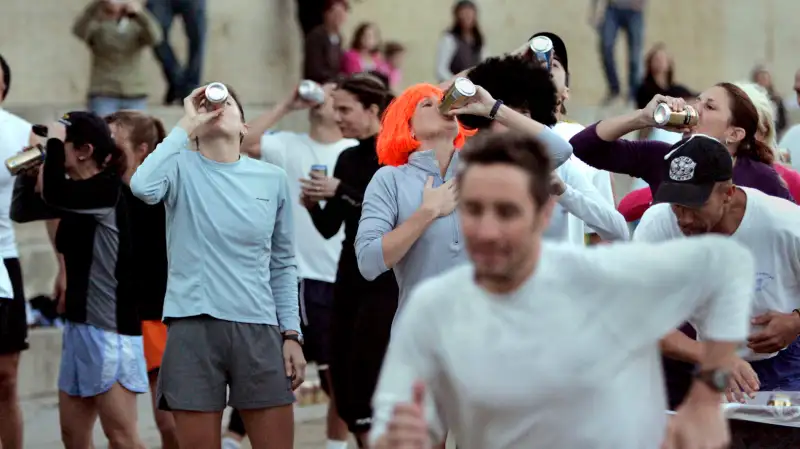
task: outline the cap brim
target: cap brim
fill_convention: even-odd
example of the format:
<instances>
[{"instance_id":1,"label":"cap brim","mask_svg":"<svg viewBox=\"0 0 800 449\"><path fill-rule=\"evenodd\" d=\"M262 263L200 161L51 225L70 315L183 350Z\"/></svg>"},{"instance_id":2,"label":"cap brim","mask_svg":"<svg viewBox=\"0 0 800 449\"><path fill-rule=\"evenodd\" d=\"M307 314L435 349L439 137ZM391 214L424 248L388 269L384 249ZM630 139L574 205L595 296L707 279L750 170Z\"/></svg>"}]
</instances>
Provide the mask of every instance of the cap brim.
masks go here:
<instances>
[{"instance_id":1,"label":"cap brim","mask_svg":"<svg viewBox=\"0 0 800 449\"><path fill-rule=\"evenodd\" d=\"M710 197L715 185L714 183L706 184L662 183L659 187L654 197L654 203L669 203L689 207L700 207L704 205Z\"/></svg>"}]
</instances>

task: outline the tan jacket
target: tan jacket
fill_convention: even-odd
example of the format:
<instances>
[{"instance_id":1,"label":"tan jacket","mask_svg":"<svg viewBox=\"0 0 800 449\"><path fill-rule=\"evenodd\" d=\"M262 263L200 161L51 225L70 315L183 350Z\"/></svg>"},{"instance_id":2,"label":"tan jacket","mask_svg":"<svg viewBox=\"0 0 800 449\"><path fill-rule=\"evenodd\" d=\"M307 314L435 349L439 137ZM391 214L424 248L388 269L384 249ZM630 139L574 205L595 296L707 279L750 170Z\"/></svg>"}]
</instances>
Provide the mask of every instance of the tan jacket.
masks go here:
<instances>
[{"instance_id":1,"label":"tan jacket","mask_svg":"<svg viewBox=\"0 0 800 449\"><path fill-rule=\"evenodd\" d=\"M73 34L86 43L92 53L92 58L89 91L89 96L107 96L121 98L140 98L147 95L147 82L142 64L142 54L147 48L157 45L162 39L161 29L156 19L145 9L133 17L123 19L119 21L107 19L100 16L100 2L92 2L77 19L73 26Z\"/></svg>"}]
</instances>

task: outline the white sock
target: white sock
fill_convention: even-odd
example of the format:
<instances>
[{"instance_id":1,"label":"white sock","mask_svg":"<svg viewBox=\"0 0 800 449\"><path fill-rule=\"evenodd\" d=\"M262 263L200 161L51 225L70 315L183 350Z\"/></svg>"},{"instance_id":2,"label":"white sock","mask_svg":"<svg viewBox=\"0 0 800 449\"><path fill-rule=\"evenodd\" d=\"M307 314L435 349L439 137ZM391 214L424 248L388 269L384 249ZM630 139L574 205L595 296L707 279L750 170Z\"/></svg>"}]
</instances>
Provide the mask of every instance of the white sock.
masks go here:
<instances>
[{"instance_id":1,"label":"white sock","mask_svg":"<svg viewBox=\"0 0 800 449\"><path fill-rule=\"evenodd\" d=\"M240 449L241 447L241 443L235 439L231 437L224 437L222 441L222 449Z\"/></svg>"},{"instance_id":2,"label":"white sock","mask_svg":"<svg viewBox=\"0 0 800 449\"><path fill-rule=\"evenodd\" d=\"M331 440L327 440L326 447L326 449L348 449L348 442L346 441Z\"/></svg>"}]
</instances>

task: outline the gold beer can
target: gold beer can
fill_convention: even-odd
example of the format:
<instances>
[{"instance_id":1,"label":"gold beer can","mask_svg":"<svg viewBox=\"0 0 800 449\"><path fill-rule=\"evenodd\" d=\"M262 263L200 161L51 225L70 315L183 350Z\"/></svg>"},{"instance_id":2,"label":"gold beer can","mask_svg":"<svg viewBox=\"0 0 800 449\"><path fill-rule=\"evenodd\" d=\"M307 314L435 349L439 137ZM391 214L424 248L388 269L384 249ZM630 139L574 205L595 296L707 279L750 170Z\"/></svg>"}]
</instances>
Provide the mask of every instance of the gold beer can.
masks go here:
<instances>
[{"instance_id":1,"label":"gold beer can","mask_svg":"<svg viewBox=\"0 0 800 449\"><path fill-rule=\"evenodd\" d=\"M659 103L654 112L653 117L658 126L693 126L697 124L699 119L699 116L696 110L692 106L686 105L684 111L672 111L666 103Z\"/></svg>"},{"instance_id":2,"label":"gold beer can","mask_svg":"<svg viewBox=\"0 0 800 449\"><path fill-rule=\"evenodd\" d=\"M46 152L44 148L41 144L31 146L27 147L21 152L5 160L6 167L11 174L15 176L24 171L35 167L42 164L45 158Z\"/></svg>"},{"instance_id":3,"label":"gold beer can","mask_svg":"<svg viewBox=\"0 0 800 449\"><path fill-rule=\"evenodd\" d=\"M450 88L445 92L439 106L439 111L443 114L447 114L450 110L462 107L476 94L477 90L475 85L468 79L463 77L459 77L454 82Z\"/></svg>"},{"instance_id":4,"label":"gold beer can","mask_svg":"<svg viewBox=\"0 0 800 449\"><path fill-rule=\"evenodd\" d=\"M783 407L787 407L792 406L791 399L789 395L780 393L775 394L771 395L767 403L768 406Z\"/></svg>"}]
</instances>

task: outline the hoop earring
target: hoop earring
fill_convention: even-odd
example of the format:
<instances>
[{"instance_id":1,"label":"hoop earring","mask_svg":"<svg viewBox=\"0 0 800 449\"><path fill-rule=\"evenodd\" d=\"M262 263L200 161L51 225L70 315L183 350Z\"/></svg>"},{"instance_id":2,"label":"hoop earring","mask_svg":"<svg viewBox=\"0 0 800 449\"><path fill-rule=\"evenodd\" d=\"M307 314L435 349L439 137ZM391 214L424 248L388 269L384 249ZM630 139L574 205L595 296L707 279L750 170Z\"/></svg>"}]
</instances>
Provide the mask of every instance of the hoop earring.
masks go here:
<instances>
[{"instance_id":1,"label":"hoop earring","mask_svg":"<svg viewBox=\"0 0 800 449\"><path fill-rule=\"evenodd\" d=\"M78 159L79 161L83 161L87 158L83 156L79 156Z\"/></svg>"},{"instance_id":2,"label":"hoop earring","mask_svg":"<svg viewBox=\"0 0 800 449\"><path fill-rule=\"evenodd\" d=\"M725 145L730 145L731 143L730 139L728 138L726 138L725 141Z\"/></svg>"}]
</instances>

